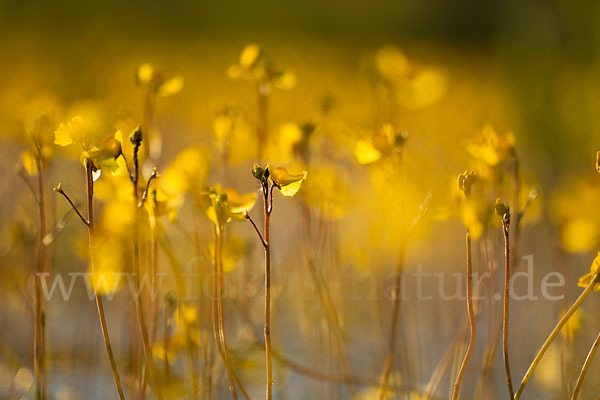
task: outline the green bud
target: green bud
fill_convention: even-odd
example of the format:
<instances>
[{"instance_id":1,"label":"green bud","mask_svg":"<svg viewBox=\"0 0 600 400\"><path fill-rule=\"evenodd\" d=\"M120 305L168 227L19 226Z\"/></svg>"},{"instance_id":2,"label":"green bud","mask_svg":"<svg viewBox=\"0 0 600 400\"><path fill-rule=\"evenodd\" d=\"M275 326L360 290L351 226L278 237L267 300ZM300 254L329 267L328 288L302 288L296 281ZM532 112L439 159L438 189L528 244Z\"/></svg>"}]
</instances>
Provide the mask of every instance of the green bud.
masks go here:
<instances>
[{"instance_id":1,"label":"green bud","mask_svg":"<svg viewBox=\"0 0 600 400\"><path fill-rule=\"evenodd\" d=\"M252 171L252 175L257 179L262 181L265 171L260 165L256 164L255 164Z\"/></svg>"},{"instance_id":2,"label":"green bud","mask_svg":"<svg viewBox=\"0 0 600 400\"><path fill-rule=\"evenodd\" d=\"M129 138L130 142L135 146L139 147L142 143L143 137L142 131L140 125L138 125L132 133Z\"/></svg>"},{"instance_id":3,"label":"green bud","mask_svg":"<svg viewBox=\"0 0 600 400\"><path fill-rule=\"evenodd\" d=\"M472 171L466 171L458 175L458 185L460 190L464 193L466 197L470 196L471 192L471 188L477 177L476 173Z\"/></svg>"}]
</instances>

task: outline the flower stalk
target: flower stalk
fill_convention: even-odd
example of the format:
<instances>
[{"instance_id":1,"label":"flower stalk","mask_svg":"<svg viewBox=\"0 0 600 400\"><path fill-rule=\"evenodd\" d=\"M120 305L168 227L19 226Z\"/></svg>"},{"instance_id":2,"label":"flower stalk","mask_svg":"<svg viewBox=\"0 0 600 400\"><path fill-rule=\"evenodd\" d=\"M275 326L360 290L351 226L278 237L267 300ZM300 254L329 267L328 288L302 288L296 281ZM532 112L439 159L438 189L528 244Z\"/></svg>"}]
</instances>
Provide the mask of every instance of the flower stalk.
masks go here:
<instances>
[{"instance_id":1,"label":"flower stalk","mask_svg":"<svg viewBox=\"0 0 600 400\"><path fill-rule=\"evenodd\" d=\"M583 382L592 360L596 352L600 346L600 331L591 347L586 358L579 375L572 395L571 400L576 400L581 389Z\"/></svg>"},{"instance_id":2,"label":"flower stalk","mask_svg":"<svg viewBox=\"0 0 600 400\"><path fill-rule=\"evenodd\" d=\"M452 400L457 400L460 392L462 381L476 341L476 319L473 305L472 286L472 268L471 235L468 225L466 231L466 246L467 268L467 308L470 330L470 340L462 363L459 369L453 388ZM464 193L466 202L470 201L471 187L476 179L476 174L472 172L465 172L460 174L458 179L459 189Z\"/></svg>"},{"instance_id":3,"label":"flower stalk","mask_svg":"<svg viewBox=\"0 0 600 400\"><path fill-rule=\"evenodd\" d=\"M584 290L558 322L538 352L525 374L514 397L514 400L518 400L522 394L533 373L547 350L563 327L574 313L593 290L596 285L600 284L600 273L596 273L585 288Z\"/></svg>"},{"instance_id":4,"label":"flower stalk","mask_svg":"<svg viewBox=\"0 0 600 400\"><path fill-rule=\"evenodd\" d=\"M505 271L503 309L503 323L502 327L503 337L503 357L508 390L511 400L514 398L514 392L511 375L509 362L508 343L509 309L509 290L510 268L510 245L509 240L510 220L511 216L509 207L504 204L500 199L497 199L495 206L496 213L502 218L502 224L505 247Z\"/></svg>"},{"instance_id":5,"label":"flower stalk","mask_svg":"<svg viewBox=\"0 0 600 400\"><path fill-rule=\"evenodd\" d=\"M85 160L86 178L86 193L88 214L86 220L75 206L68 196L63 190L60 183L54 190L65 197L71 206L87 227L88 231L88 237L90 261L90 265L92 276L95 276L94 265L94 215L93 208L94 186L93 175L94 165L92 160L88 158ZM111 344L104 311L103 302L101 296L98 292L96 285L94 285L94 294L100 323L104 342L109 359L113 375L119 398L124 400L125 398L121 383L120 377Z\"/></svg>"}]
</instances>

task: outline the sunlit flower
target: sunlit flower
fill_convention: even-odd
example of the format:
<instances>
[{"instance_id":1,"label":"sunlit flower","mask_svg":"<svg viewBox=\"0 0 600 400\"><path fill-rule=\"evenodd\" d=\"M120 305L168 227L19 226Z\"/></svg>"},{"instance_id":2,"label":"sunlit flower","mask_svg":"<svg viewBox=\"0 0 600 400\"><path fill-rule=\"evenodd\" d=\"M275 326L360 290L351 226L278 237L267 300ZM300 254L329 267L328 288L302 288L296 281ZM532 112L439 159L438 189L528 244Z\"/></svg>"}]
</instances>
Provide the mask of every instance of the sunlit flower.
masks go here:
<instances>
[{"instance_id":1,"label":"sunlit flower","mask_svg":"<svg viewBox=\"0 0 600 400\"><path fill-rule=\"evenodd\" d=\"M122 133L118 130L114 135L104 138L98 146L93 144L98 135L90 124L82 117L78 115L74 117L66 124L61 123L55 133L55 144L64 147L74 144L80 145L82 151L80 159L84 167L87 159L93 160L95 173L104 170L114 175L118 175L122 169L116 159L122 154L121 147L123 140Z\"/></svg>"},{"instance_id":2,"label":"sunlit flower","mask_svg":"<svg viewBox=\"0 0 600 400\"><path fill-rule=\"evenodd\" d=\"M514 154L515 139L513 133L509 131L504 133L498 133L491 125L486 125L477 135L474 140L467 143L466 148L469 153L475 158L483 161L488 165L493 166L497 165L505 160Z\"/></svg>"},{"instance_id":3,"label":"sunlit flower","mask_svg":"<svg viewBox=\"0 0 600 400\"><path fill-rule=\"evenodd\" d=\"M560 244L566 250L573 253L584 253L596 248L600 240L600 210L597 205L600 197L600 187L595 180L572 177L558 186L551 199L549 210L551 216L558 226L560 235Z\"/></svg>"},{"instance_id":4,"label":"sunlit flower","mask_svg":"<svg viewBox=\"0 0 600 400\"><path fill-rule=\"evenodd\" d=\"M330 166L309 168L311 179L306 181L302 194L304 199L309 206L314 207L332 218L339 218L345 214L350 200L350 188L347 182L340 177L340 173Z\"/></svg>"},{"instance_id":5,"label":"sunlit flower","mask_svg":"<svg viewBox=\"0 0 600 400\"><path fill-rule=\"evenodd\" d=\"M198 190L204 186L207 175L208 177L209 159L209 155L207 150L200 145L187 148L180 152L167 168L161 173L161 177L159 185L166 195L175 196L180 196L188 192Z\"/></svg>"},{"instance_id":6,"label":"sunlit flower","mask_svg":"<svg viewBox=\"0 0 600 400\"><path fill-rule=\"evenodd\" d=\"M299 190L303 181L306 179L307 173L306 171L295 173L291 173L285 168L281 167L273 168L268 165L264 169L256 164L252 172L254 177L262 181L268 179L270 179L274 186L278 188L283 195L289 197L294 196Z\"/></svg>"},{"instance_id":7,"label":"sunlit flower","mask_svg":"<svg viewBox=\"0 0 600 400\"><path fill-rule=\"evenodd\" d=\"M225 224L233 220L238 221L243 221L247 212L253 208L257 197L257 193L240 194L234 189L224 189L218 184L211 187L205 195L205 212L208 218L215 224L218 229L222 230Z\"/></svg>"},{"instance_id":8,"label":"sunlit flower","mask_svg":"<svg viewBox=\"0 0 600 400\"><path fill-rule=\"evenodd\" d=\"M272 86L285 90L292 90L296 83L296 76L293 71L279 67L265 51L259 45L251 43L247 45L242 51L238 63L229 67L228 72L229 77L233 79L241 78L253 82L258 85L259 89L262 94L268 94Z\"/></svg>"},{"instance_id":9,"label":"sunlit flower","mask_svg":"<svg viewBox=\"0 0 600 400\"><path fill-rule=\"evenodd\" d=\"M152 93L163 97L175 94L182 90L184 83L183 76L179 75L169 78L164 77L163 73L148 63L144 63L138 68L136 76L136 81L139 86L147 89Z\"/></svg>"},{"instance_id":10,"label":"sunlit flower","mask_svg":"<svg viewBox=\"0 0 600 400\"><path fill-rule=\"evenodd\" d=\"M369 164L377 161L384 156L388 155L392 155L400 151L402 147L405 143L408 137L407 132L396 132L393 126L386 122L374 135L366 139L359 140L355 143L354 154L357 160L361 164Z\"/></svg>"},{"instance_id":11,"label":"sunlit flower","mask_svg":"<svg viewBox=\"0 0 600 400\"><path fill-rule=\"evenodd\" d=\"M430 66L418 66L410 62L404 53L398 47L387 45L380 48L375 54L374 63L379 90L391 96L394 103L411 110L426 108L436 103L444 97L448 89L448 80L445 73L439 68Z\"/></svg>"}]
</instances>

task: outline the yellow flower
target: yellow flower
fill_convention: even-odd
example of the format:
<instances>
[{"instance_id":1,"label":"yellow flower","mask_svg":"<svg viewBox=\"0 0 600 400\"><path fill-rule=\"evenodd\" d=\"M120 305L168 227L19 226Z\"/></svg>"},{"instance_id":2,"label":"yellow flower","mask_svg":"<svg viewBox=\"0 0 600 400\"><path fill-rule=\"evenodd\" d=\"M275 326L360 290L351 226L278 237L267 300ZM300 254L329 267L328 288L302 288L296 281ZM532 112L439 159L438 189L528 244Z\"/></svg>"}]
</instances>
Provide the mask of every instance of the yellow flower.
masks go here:
<instances>
[{"instance_id":1,"label":"yellow flower","mask_svg":"<svg viewBox=\"0 0 600 400\"><path fill-rule=\"evenodd\" d=\"M397 132L392 125L388 123L384 123L378 131L374 135L367 139L359 140L355 143L354 154L357 160L361 164L369 164L377 161L385 155L391 155L399 151L406 141L408 137L407 132Z\"/></svg>"},{"instance_id":2,"label":"yellow flower","mask_svg":"<svg viewBox=\"0 0 600 400\"><path fill-rule=\"evenodd\" d=\"M36 159L34 155L31 151L25 151L23 152L22 152L20 157L23 167L27 173L28 175L33 176L37 175L38 171L38 168Z\"/></svg>"},{"instance_id":3,"label":"yellow flower","mask_svg":"<svg viewBox=\"0 0 600 400\"><path fill-rule=\"evenodd\" d=\"M283 90L292 90L296 83L296 76L293 71L279 67L263 49L256 44L252 43L247 45L242 51L238 63L230 66L227 72L230 78L235 79L241 78L258 84L262 94L268 94L272 85Z\"/></svg>"},{"instance_id":4,"label":"yellow flower","mask_svg":"<svg viewBox=\"0 0 600 400\"><path fill-rule=\"evenodd\" d=\"M594 179L585 179L578 177L569 177L553 194L549 209L552 218L557 224L559 229L561 246L570 253L585 253L597 247L600 242L600 210L597 205L600 194L600 187Z\"/></svg>"},{"instance_id":5,"label":"yellow flower","mask_svg":"<svg viewBox=\"0 0 600 400\"><path fill-rule=\"evenodd\" d=\"M104 170L114 175L118 175L122 169L116 159L123 153L121 148L123 140L122 132L118 131L113 135L103 139L99 147L92 143L97 136L96 125L88 123L83 117L77 115L66 124L61 123L55 133L54 144L64 147L74 144L80 145L82 149L80 157L81 164L85 166L87 159L92 159L94 166L94 171L98 178L100 170Z\"/></svg>"},{"instance_id":6,"label":"yellow flower","mask_svg":"<svg viewBox=\"0 0 600 400\"><path fill-rule=\"evenodd\" d=\"M475 139L467 144L466 147L467 151L475 158L483 161L488 165L493 166L497 165L505 160L510 156L514 154L515 139L513 133L509 131L501 134L495 131L493 127L487 124L479 133Z\"/></svg>"},{"instance_id":7,"label":"yellow flower","mask_svg":"<svg viewBox=\"0 0 600 400\"><path fill-rule=\"evenodd\" d=\"M180 196L192 190L197 190L204 185L208 173L209 163L208 159L209 157L207 150L201 146L196 146L185 149L179 153L170 165L161 174L160 187L168 196Z\"/></svg>"},{"instance_id":8,"label":"yellow flower","mask_svg":"<svg viewBox=\"0 0 600 400\"><path fill-rule=\"evenodd\" d=\"M590 268L590 272L579 279L578 285L582 287L586 287L592 282L596 275L600 274L600 251L597 255L593 261ZM594 286L594 291L600 291L600 282L597 282Z\"/></svg>"},{"instance_id":9,"label":"yellow flower","mask_svg":"<svg viewBox=\"0 0 600 400\"><path fill-rule=\"evenodd\" d=\"M350 201L350 187L345 181L341 179L340 174L332 167L316 167L310 169L311 179L304 184L303 195L304 199L309 206L317 208L331 217L335 218L339 218L345 214Z\"/></svg>"},{"instance_id":10,"label":"yellow flower","mask_svg":"<svg viewBox=\"0 0 600 400\"><path fill-rule=\"evenodd\" d=\"M205 212L208 218L216 225L218 229L222 229L224 225L232 220L240 221L245 219L246 212L251 210L254 206L257 197L257 193L240 194L234 189L224 189L218 184L209 189L206 198L207 202Z\"/></svg>"},{"instance_id":11,"label":"yellow flower","mask_svg":"<svg viewBox=\"0 0 600 400\"><path fill-rule=\"evenodd\" d=\"M378 82L383 93L391 94L395 102L407 109L421 109L433 105L444 97L448 89L448 80L445 73L440 68L432 67L418 67L410 63L404 53L396 47L387 45L382 47L376 52L374 60L376 77L381 78Z\"/></svg>"},{"instance_id":12,"label":"yellow flower","mask_svg":"<svg viewBox=\"0 0 600 400\"><path fill-rule=\"evenodd\" d=\"M398 48L394 46L387 45L380 48L375 55L375 66L377 70L381 75L381 76L390 81L398 81L407 78L411 72L411 68L408 60L404 53Z\"/></svg>"},{"instance_id":13,"label":"yellow flower","mask_svg":"<svg viewBox=\"0 0 600 400\"><path fill-rule=\"evenodd\" d=\"M164 97L178 93L182 90L184 83L183 77L179 75L173 77L169 79L166 79L161 72L155 69L152 65L146 63L139 66L136 76L136 82L141 87L146 88L156 95Z\"/></svg>"},{"instance_id":14,"label":"yellow flower","mask_svg":"<svg viewBox=\"0 0 600 400\"><path fill-rule=\"evenodd\" d=\"M270 177L275 186L277 187L284 196L291 197L295 195L299 190L303 181L307 178L307 171L303 171L299 173L290 173L286 168L278 167L274 169L267 167L270 172Z\"/></svg>"}]
</instances>

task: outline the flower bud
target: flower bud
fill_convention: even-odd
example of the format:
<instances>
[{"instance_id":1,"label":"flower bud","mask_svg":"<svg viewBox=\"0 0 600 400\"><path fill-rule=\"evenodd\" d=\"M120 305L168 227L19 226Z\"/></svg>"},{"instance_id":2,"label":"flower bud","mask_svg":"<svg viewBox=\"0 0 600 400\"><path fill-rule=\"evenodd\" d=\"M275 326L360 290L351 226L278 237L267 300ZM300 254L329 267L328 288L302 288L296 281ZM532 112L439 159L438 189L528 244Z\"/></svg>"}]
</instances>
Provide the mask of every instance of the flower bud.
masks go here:
<instances>
[{"instance_id":1,"label":"flower bud","mask_svg":"<svg viewBox=\"0 0 600 400\"><path fill-rule=\"evenodd\" d=\"M140 125L138 125L132 133L129 138L131 143L135 146L140 146L142 142L143 138L142 130L141 129Z\"/></svg>"}]
</instances>

